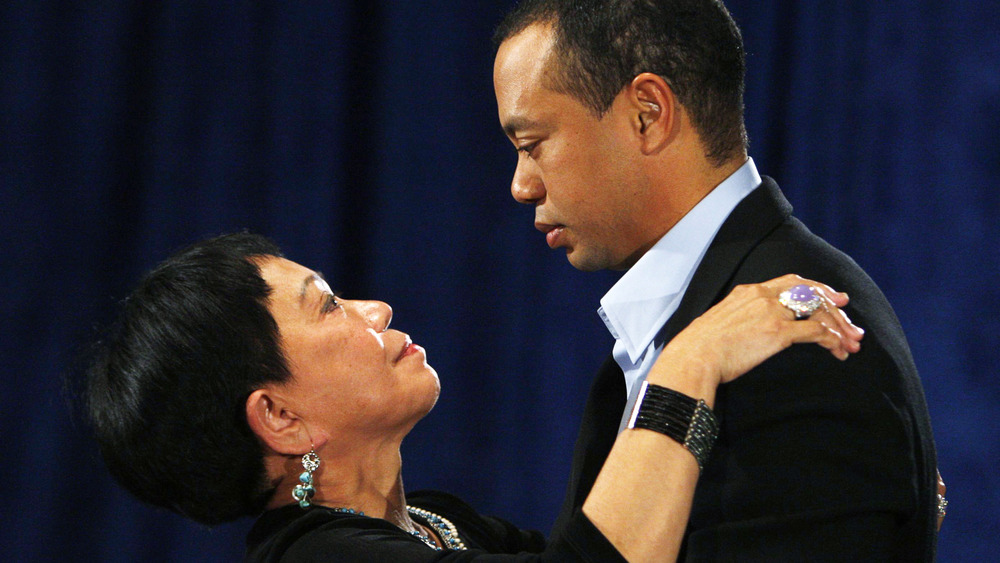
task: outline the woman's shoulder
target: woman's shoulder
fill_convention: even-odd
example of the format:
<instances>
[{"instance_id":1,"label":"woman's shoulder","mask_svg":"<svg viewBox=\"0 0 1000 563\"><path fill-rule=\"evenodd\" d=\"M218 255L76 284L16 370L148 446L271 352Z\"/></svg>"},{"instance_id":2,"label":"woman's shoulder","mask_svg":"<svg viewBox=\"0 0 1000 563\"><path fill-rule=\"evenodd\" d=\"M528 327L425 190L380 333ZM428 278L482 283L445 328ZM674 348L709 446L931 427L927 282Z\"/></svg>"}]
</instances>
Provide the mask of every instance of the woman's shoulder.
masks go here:
<instances>
[{"instance_id":1,"label":"woman's shoulder","mask_svg":"<svg viewBox=\"0 0 1000 563\"><path fill-rule=\"evenodd\" d=\"M248 535L245 562L368 561L391 561L401 563L421 563L458 558L464 561L488 554L522 554L510 560L534 561L546 547L545 539L539 532L522 530L500 518L480 515L469 505L457 497L439 491L418 491L408 495L408 504L449 520L457 528L461 539L471 551L465 552L433 551L420 540L384 520L355 514L345 514L319 506L303 509L294 504L269 511L260 516ZM547 551L550 560L569 561L597 560L622 561L613 547L580 512L571 522L570 531Z\"/></svg>"},{"instance_id":2,"label":"woman's shoulder","mask_svg":"<svg viewBox=\"0 0 1000 563\"><path fill-rule=\"evenodd\" d=\"M531 530L522 530L504 519L494 516L484 516L460 498L444 492L432 490L420 490L407 494L408 504L431 512L447 519L454 524L466 545L479 548L491 553L518 553L522 552L539 553L545 549L546 543L544 536L540 532Z\"/></svg>"}]
</instances>

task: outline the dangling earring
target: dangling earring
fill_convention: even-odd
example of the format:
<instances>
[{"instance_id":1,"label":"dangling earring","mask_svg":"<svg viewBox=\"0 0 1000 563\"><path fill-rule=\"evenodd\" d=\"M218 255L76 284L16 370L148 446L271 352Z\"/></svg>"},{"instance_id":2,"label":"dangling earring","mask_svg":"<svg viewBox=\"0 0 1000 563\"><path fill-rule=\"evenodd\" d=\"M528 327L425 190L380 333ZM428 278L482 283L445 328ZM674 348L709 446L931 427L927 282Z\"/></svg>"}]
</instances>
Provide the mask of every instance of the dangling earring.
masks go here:
<instances>
[{"instance_id":1,"label":"dangling earring","mask_svg":"<svg viewBox=\"0 0 1000 563\"><path fill-rule=\"evenodd\" d=\"M320 466L320 459L313 447L309 452L302 457L302 464L305 470L299 477L300 484L296 485L292 493L293 497L299 504L300 508L308 508L311 504L311 499L315 493L315 489L313 485L313 477L312 473Z\"/></svg>"}]
</instances>

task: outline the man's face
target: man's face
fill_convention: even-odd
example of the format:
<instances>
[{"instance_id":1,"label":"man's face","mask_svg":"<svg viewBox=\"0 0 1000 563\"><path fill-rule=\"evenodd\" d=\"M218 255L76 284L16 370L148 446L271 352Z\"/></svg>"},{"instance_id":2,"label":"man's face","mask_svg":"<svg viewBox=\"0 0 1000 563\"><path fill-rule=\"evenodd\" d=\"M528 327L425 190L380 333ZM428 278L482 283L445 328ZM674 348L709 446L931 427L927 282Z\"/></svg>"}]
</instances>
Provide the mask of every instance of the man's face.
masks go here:
<instances>
[{"instance_id":1,"label":"man's face","mask_svg":"<svg viewBox=\"0 0 1000 563\"><path fill-rule=\"evenodd\" d=\"M552 72L547 63L552 44L552 32L547 25L532 25L500 46L494 65L494 84L501 125L518 151L518 159L511 185L511 193L518 202L535 205L535 227L546 234L546 240L551 248L565 248L571 265L583 271L629 268L650 245L648 229L643 226L643 208L648 204L649 188L637 171L641 152L629 116L626 97L620 95L606 114L599 120L580 101L547 88L546 72Z\"/></svg>"}]
</instances>

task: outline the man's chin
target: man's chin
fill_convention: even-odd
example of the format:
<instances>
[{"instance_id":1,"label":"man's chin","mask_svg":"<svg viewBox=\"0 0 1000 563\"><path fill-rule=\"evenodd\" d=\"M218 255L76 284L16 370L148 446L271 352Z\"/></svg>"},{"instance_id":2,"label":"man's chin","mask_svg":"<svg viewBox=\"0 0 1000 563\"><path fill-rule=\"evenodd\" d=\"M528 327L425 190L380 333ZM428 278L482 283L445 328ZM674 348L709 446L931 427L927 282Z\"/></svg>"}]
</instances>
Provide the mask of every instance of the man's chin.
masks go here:
<instances>
[{"instance_id":1,"label":"man's chin","mask_svg":"<svg viewBox=\"0 0 1000 563\"><path fill-rule=\"evenodd\" d=\"M602 253L587 252L580 248L566 247L566 258L572 266L580 271L591 272L603 270L622 271L627 270L641 257L641 253L629 256L624 259L612 257Z\"/></svg>"},{"instance_id":2,"label":"man's chin","mask_svg":"<svg viewBox=\"0 0 1000 563\"><path fill-rule=\"evenodd\" d=\"M598 260L593 254L589 254L579 249L571 247L566 247L566 256L571 266L581 271L590 272L602 270L608 267L603 260Z\"/></svg>"}]
</instances>

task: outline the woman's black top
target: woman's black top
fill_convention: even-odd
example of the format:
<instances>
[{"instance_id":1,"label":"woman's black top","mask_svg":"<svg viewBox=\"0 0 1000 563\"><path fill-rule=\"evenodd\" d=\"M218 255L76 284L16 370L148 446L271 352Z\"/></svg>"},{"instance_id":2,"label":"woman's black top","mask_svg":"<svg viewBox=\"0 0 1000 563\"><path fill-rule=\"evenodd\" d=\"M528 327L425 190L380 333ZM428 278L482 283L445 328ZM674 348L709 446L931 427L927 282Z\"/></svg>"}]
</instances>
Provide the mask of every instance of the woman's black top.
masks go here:
<instances>
[{"instance_id":1,"label":"woman's black top","mask_svg":"<svg viewBox=\"0 0 1000 563\"><path fill-rule=\"evenodd\" d=\"M616 562L625 561L610 543L582 512L578 512L560 535L547 544L539 532L522 530L501 519L481 516L457 497L436 491L421 491L408 495L408 503L445 517L455 525L468 551L434 550L419 539L382 519L343 513L316 506L303 509L294 504L269 511L260 516L248 535L245 561L250 562L466 562Z\"/></svg>"}]
</instances>

